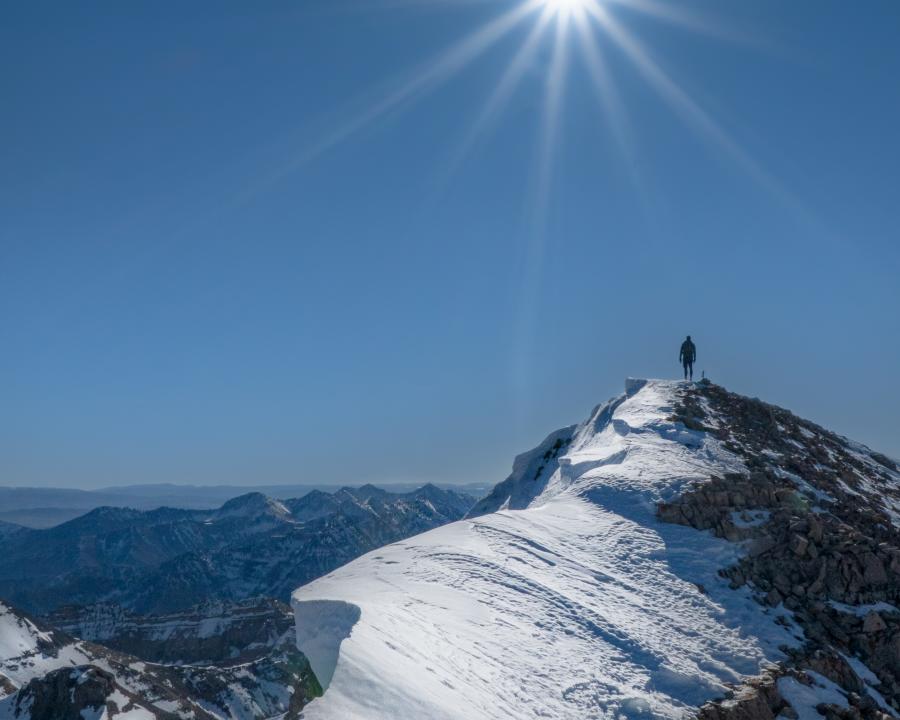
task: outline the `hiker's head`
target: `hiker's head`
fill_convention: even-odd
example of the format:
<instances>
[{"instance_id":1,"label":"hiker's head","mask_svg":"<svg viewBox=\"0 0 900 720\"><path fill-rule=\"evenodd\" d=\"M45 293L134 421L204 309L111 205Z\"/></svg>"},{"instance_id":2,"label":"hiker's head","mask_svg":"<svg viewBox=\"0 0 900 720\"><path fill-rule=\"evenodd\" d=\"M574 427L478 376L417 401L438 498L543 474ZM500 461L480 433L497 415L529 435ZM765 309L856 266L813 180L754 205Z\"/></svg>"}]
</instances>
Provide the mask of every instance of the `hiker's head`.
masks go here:
<instances>
[{"instance_id":1,"label":"hiker's head","mask_svg":"<svg viewBox=\"0 0 900 720\"><path fill-rule=\"evenodd\" d=\"M689 335L687 335L687 340L689 341L691 340L691 336Z\"/></svg>"}]
</instances>

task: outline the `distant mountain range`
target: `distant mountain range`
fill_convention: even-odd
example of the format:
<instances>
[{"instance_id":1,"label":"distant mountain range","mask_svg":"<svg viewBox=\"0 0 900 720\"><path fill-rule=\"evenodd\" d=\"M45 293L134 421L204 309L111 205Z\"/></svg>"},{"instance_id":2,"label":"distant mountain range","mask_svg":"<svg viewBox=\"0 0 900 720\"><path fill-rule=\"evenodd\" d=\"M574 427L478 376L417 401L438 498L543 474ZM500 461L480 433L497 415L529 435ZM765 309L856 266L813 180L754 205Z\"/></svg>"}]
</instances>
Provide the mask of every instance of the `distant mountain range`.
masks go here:
<instances>
[{"instance_id":1,"label":"distant mountain range","mask_svg":"<svg viewBox=\"0 0 900 720\"><path fill-rule=\"evenodd\" d=\"M391 493L370 485L328 493L316 490L296 499L279 500L254 492L232 499L215 510L161 508L149 511L109 507L97 508L78 518L49 529L22 529L0 526L4 549L0 561L0 596L30 613L45 614L67 604L116 603L131 611L143 613L173 612L213 600L236 600L264 596L287 600L294 589L369 551L463 517L476 500L472 496L428 485L407 493Z\"/></svg>"},{"instance_id":2,"label":"distant mountain range","mask_svg":"<svg viewBox=\"0 0 900 720\"><path fill-rule=\"evenodd\" d=\"M146 484L142 485L115 486L96 490L18 487L0 487L0 538L4 533L2 526L4 522L35 528L49 528L71 520L99 507L122 507L146 510L168 507L191 509L215 509L227 501L248 493L257 492L279 500L301 497L312 491L331 492L336 491L336 486L315 484L240 486L223 485L207 486L164 484ZM480 484L451 485L443 484L439 486L481 498L491 487ZM379 486L390 493L408 493L420 485L409 483L393 483Z\"/></svg>"}]
</instances>

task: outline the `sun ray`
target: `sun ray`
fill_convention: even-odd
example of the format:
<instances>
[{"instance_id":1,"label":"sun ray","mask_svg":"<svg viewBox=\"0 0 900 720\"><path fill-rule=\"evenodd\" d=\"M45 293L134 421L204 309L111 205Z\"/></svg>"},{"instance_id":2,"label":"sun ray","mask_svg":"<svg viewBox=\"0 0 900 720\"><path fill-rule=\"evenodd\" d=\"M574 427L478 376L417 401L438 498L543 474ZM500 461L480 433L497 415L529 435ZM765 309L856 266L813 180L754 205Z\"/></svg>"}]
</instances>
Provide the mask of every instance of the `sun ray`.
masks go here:
<instances>
[{"instance_id":1,"label":"sun ray","mask_svg":"<svg viewBox=\"0 0 900 720\"><path fill-rule=\"evenodd\" d=\"M559 129L563 93L565 85L568 60L568 46L566 40L569 27L570 14L558 14L552 53L545 83L545 100L542 114L541 133L538 155L537 182L535 201L535 219L538 227L543 227L549 195L553 164Z\"/></svg>"},{"instance_id":2,"label":"sun ray","mask_svg":"<svg viewBox=\"0 0 900 720\"><path fill-rule=\"evenodd\" d=\"M794 211L804 215L808 215L794 196L790 193L726 132L712 116L693 100L687 92L654 60L643 46L619 23L600 7L595 5L589 8L590 12L605 28L607 36L623 49L642 75L693 132L703 139L716 145L722 150L760 186Z\"/></svg>"},{"instance_id":3,"label":"sun ray","mask_svg":"<svg viewBox=\"0 0 900 720\"><path fill-rule=\"evenodd\" d=\"M528 16L545 7L543 0L528 0L505 12L458 42L425 66L409 80L396 89L388 92L377 101L337 127L314 144L306 147L285 164L261 181L245 194L251 195L261 187L269 185L290 174L305 164L325 153L389 114L420 98L445 82L487 51Z\"/></svg>"},{"instance_id":4,"label":"sun ray","mask_svg":"<svg viewBox=\"0 0 900 720\"><path fill-rule=\"evenodd\" d=\"M627 111L603 56L590 22L587 10L583 9L576 18L575 25L580 37L580 48L605 115L630 177L635 186L642 191L642 184L637 171L635 143L628 122Z\"/></svg>"},{"instance_id":5,"label":"sun ray","mask_svg":"<svg viewBox=\"0 0 900 720\"><path fill-rule=\"evenodd\" d=\"M665 3L658 0L604 0L608 3L612 3L649 16L656 20L662 21L685 28L694 32L725 40L736 40L734 33L723 27L682 7L677 7L669 3ZM596 4L593 0L589 4Z\"/></svg>"},{"instance_id":6,"label":"sun ray","mask_svg":"<svg viewBox=\"0 0 900 720\"><path fill-rule=\"evenodd\" d=\"M545 99L542 114L536 174L532 198L528 238L520 282L515 333L513 365L511 373L518 403L517 414L527 414L528 389L531 377L533 352L537 337L537 317L542 286L543 265L546 243L549 203L555 151L557 145L568 61L567 33L569 29L570 13L556 13L557 19L551 57L545 81Z\"/></svg>"},{"instance_id":7,"label":"sun ray","mask_svg":"<svg viewBox=\"0 0 900 720\"><path fill-rule=\"evenodd\" d=\"M433 9L440 6L470 6L485 5L496 3L496 0L359 0L355 5L356 9L367 11L374 9L379 10L412 9ZM354 7L352 3L349 7Z\"/></svg>"},{"instance_id":8,"label":"sun ray","mask_svg":"<svg viewBox=\"0 0 900 720\"><path fill-rule=\"evenodd\" d=\"M463 161L477 141L482 136L505 109L510 99L537 52L540 41L553 16L553 11L546 6L523 44L507 67L499 82L455 153L451 166L451 172Z\"/></svg>"},{"instance_id":9,"label":"sun ray","mask_svg":"<svg viewBox=\"0 0 900 720\"><path fill-rule=\"evenodd\" d=\"M526 17L542 6L541 0L531 0L511 9L459 42L426 66L409 81L396 90L388 94L378 102L334 132L326 139L307 151L308 155L317 155L409 100L414 96L444 82L490 48Z\"/></svg>"}]
</instances>

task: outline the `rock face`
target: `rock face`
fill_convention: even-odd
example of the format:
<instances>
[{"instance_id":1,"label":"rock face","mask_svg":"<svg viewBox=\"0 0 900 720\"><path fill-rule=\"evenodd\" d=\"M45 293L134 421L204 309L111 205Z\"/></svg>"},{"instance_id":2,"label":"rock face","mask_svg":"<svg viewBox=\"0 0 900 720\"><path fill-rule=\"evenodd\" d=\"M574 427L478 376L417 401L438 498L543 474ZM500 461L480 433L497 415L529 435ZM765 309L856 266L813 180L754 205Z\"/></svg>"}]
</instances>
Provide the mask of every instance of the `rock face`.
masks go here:
<instances>
[{"instance_id":1,"label":"rock face","mask_svg":"<svg viewBox=\"0 0 900 720\"><path fill-rule=\"evenodd\" d=\"M186 719L297 717L304 706L322 691L306 659L295 647L293 630L283 606L273 604L256 608L256 616L245 607L243 631L239 617L226 632L234 642L247 641L246 647L230 643L226 657L212 658L198 664L167 665L159 661L167 652L157 641L160 621L153 632L147 619L112 620L93 627L102 627L111 644L134 645L137 626L150 638L144 647L156 657L142 657L78 639L0 603L0 719L44 720L57 719L88 720L101 717L180 718ZM221 627L222 605L210 610L197 609L174 635L183 651L209 655L211 647L202 641L205 630ZM269 623L261 623L257 616L268 613ZM99 611L95 609L89 617L96 624ZM273 638L268 630L285 630ZM169 618L169 625L178 624L178 618ZM191 632L198 637L191 643Z\"/></svg>"},{"instance_id":2,"label":"rock face","mask_svg":"<svg viewBox=\"0 0 900 720\"><path fill-rule=\"evenodd\" d=\"M812 685L810 678L821 677L847 695L846 707L821 708L828 717L881 719L900 709L900 476L891 460L776 407L733 394L705 382L684 393L673 417L688 427L710 433L743 459L749 472L724 474L694 485L671 502L659 503L658 516L664 521L687 525L745 545L746 551L737 563L721 571L734 588L750 586L763 604L790 609L806 640L766 681L737 688L733 697L704 707L700 715L711 720L730 718L765 719L793 712L779 688ZM773 676L787 678L774 685Z\"/></svg>"},{"instance_id":3,"label":"rock face","mask_svg":"<svg viewBox=\"0 0 900 720\"><path fill-rule=\"evenodd\" d=\"M291 590L385 543L397 541L462 517L475 500L468 496L429 485L409 493L395 495L367 485L359 489L342 489L332 494L315 492L299 499L280 502L257 493L241 496L212 511L161 509L145 512L119 508L100 508L70 522L46 530L20 529L3 535L4 551L0 559L0 595L31 613L43 614L68 604L87 605L110 601L137 613L172 613L213 600L234 601L263 596L287 600Z\"/></svg>"}]
</instances>

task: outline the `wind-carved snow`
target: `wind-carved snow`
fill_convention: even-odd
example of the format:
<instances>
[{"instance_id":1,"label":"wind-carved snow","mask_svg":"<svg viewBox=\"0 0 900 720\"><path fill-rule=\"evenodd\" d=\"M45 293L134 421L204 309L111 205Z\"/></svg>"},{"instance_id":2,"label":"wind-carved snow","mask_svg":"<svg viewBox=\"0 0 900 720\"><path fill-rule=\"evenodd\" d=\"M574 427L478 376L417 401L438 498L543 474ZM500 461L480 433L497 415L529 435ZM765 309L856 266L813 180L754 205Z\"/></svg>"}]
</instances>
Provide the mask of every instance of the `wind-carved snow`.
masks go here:
<instances>
[{"instance_id":1,"label":"wind-carved snow","mask_svg":"<svg viewBox=\"0 0 900 720\"><path fill-rule=\"evenodd\" d=\"M681 384L661 381L630 381L625 395L597 408L586 423L552 434L537 450L518 458L511 478L476 508L481 514L373 552L294 592L299 644L327 691L303 711L307 719L434 719L679 717L741 678L782 657L778 646L795 643L788 619L754 601L747 590L730 590L716 571L734 560L740 547L686 527L657 522L656 503L715 473L743 470L741 463L712 438L669 421ZM328 606L340 610L338 619L322 623ZM523 502L526 487L533 495Z\"/></svg>"}]
</instances>

